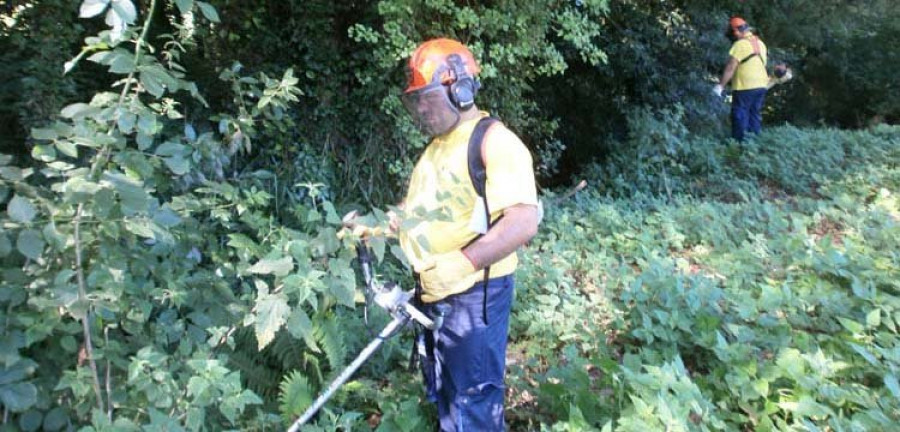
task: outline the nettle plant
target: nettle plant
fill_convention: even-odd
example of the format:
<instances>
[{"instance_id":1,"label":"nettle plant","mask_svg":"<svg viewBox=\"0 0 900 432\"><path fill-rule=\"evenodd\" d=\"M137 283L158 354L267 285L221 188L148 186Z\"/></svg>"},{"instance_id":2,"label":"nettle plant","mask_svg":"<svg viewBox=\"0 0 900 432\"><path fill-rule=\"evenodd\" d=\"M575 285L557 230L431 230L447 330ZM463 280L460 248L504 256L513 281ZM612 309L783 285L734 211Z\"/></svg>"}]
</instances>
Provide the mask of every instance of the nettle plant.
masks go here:
<instances>
[{"instance_id":1,"label":"nettle plant","mask_svg":"<svg viewBox=\"0 0 900 432\"><path fill-rule=\"evenodd\" d=\"M274 219L269 171L241 172L240 157L252 151L259 125L279 122L285 109L302 94L290 69L280 78L242 76L239 65L223 71L220 78L235 91L235 111L192 122L185 117L187 108L207 104L179 61L198 25L214 26L219 16L210 4L193 0L149 1L138 27L138 11L131 0L85 0L79 9L82 19L103 15L110 28L86 39L83 51L65 65L66 72L86 60L108 67L112 91L99 92L88 102L68 105L49 126L32 130L34 163L27 167L14 166L11 158L0 155L0 250L0 400L3 424L17 424L22 430L59 430L87 424L83 430L138 430L142 424L158 430L245 429L282 425L282 418L247 408L274 401L248 388L240 372L251 367L234 360L263 350L278 337L288 337L299 358L282 366L314 384L342 362L344 345L334 330L345 306L353 307L355 276L350 266L351 255L335 236L340 221L330 203L309 196L293 204L284 221ZM287 417L304 408L294 381L286 378L282 408ZM147 39L155 14L166 13L174 32Z\"/></svg>"}]
</instances>

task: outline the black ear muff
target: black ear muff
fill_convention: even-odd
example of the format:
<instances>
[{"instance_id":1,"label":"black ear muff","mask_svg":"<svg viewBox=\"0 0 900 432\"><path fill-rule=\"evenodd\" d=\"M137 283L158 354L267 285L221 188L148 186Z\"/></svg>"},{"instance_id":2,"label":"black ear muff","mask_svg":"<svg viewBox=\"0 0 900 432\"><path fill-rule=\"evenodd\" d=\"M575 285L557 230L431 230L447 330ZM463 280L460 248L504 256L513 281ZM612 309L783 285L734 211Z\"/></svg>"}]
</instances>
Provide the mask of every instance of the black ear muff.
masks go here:
<instances>
[{"instance_id":1,"label":"black ear muff","mask_svg":"<svg viewBox=\"0 0 900 432\"><path fill-rule=\"evenodd\" d=\"M454 105L461 111L467 110L474 106L474 101L479 85L472 76L467 73L463 60L458 54L451 54L447 59L455 79L449 88L449 96Z\"/></svg>"}]
</instances>

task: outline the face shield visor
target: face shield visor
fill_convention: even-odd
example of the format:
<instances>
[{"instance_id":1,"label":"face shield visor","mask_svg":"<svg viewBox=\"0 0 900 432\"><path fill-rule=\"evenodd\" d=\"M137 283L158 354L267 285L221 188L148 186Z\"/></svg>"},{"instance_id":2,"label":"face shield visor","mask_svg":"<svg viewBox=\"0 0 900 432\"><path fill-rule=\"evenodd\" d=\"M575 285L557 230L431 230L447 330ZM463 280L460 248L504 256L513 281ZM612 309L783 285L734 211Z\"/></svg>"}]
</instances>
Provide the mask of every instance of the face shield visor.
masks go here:
<instances>
[{"instance_id":1,"label":"face shield visor","mask_svg":"<svg viewBox=\"0 0 900 432\"><path fill-rule=\"evenodd\" d=\"M738 38L735 34L735 29L734 29L729 25L727 25L724 32L724 36L730 41L735 43L738 39Z\"/></svg>"},{"instance_id":2,"label":"face shield visor","mask_svg":"<svg viewBox=\"0 0 900 432\"><path fill-rule=\"evenodd\" d=\"M401 99L404 105L416 124L423 133L432 137L442 135L450 131L460 121L460 113L450 100L446 86L439 83L433 83L419 89L402 94Z\"/></svg>"}]
</instances>

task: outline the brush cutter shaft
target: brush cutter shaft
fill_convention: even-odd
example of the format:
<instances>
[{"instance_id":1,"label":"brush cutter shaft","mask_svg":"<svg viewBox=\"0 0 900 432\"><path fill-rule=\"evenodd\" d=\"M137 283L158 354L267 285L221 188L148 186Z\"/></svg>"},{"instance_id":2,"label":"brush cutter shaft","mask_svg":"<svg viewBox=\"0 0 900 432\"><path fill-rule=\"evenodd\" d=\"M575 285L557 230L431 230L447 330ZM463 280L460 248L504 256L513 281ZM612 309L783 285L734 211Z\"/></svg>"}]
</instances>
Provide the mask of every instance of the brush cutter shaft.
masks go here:
<instances>
[{"instance_id":1,"label":"brush cutter shaft","mask_svg":"<svg viewBox=\"0 0 900 432\"><path fill-rule=\"evenodd\" d=\"M408 323L411 318L407 315L397 316L380 332L378 336L367 345L347 368L345 368L342 372L314 402L291 427L287 432L298 432L299 428L312 418L316 413L330 398L382 344L385 340L394 334Z\"/></svg>"},{"instance_id":2,"label":"brush cutter shaft","mask_svg":"<svg viewBox=\"0 0 900 432\"><path fill-rule=\"evenodd\" d=\"M443 320L441 315L436 322L409 303L413 296L412 291L404 291L395 283L380 284L376 281L372 266L371 256L367 246L361 242L357 247L358 256L368 292L374 295L374 302L387 311L393 319L360 353L329 385L326 389L288 430L288 432L296 432L303 425L311 419L328 400L386 340L395 334L412 320L416 321L429 330L433 330L440 326Z\"/></svg>"}]
</instances>

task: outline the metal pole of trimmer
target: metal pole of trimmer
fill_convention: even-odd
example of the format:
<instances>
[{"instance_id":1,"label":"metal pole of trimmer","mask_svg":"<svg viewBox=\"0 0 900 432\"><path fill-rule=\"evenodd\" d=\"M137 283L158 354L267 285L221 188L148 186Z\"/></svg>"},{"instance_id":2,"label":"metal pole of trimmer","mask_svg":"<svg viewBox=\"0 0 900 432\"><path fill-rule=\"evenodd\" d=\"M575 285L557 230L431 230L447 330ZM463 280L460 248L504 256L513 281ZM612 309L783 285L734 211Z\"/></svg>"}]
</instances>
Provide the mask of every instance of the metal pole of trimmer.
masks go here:
<instances>
[{"instance_id":1,"label":"metal pole of trimmer","mask_svg":"<svg viewBox=\"0 0 900 432\"><path fill-rule=\"evenodd\" d=\"M384 341L398 330L407 324L409 320L409 316L403 317L395 317L378 335L375 339L368 344L356 358L329 386L326 391L319 396L314 402L291 427L287 432L297 432L301 426L311 419L317 412L330 398L381 345Z\"/></svg>"},{"instance_id":2,"label":"metal pole of trimmer","mask_svg":"<svg viewBox=\"0 0 900 432\"><path fill-rule=\"evenodd\" d=\"M288 430L288 432L297 432L302 425L309 421L328 400L359 368L381 345L388 338L395 334L412 320L416 321L431 330L439 328L443 320L441 316L433 320L413 306L408 302L413 296L411 291L402 291L398 285L391 283L381 285L376 282L371 265L371 259L368 248L362 241L357 247L357 254L363 273L366 285L366 289L373 293L375 302L389 313L394 318L360 353L329 385L326 389ZM439 311L439 315L443 315L443 311Z\"/></svg>"}]
</instances>

